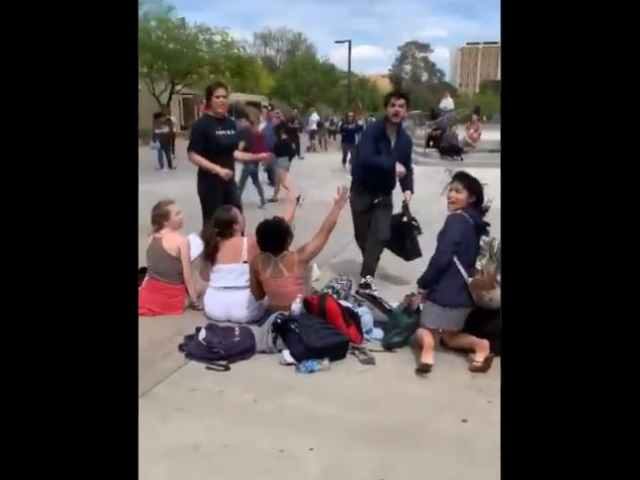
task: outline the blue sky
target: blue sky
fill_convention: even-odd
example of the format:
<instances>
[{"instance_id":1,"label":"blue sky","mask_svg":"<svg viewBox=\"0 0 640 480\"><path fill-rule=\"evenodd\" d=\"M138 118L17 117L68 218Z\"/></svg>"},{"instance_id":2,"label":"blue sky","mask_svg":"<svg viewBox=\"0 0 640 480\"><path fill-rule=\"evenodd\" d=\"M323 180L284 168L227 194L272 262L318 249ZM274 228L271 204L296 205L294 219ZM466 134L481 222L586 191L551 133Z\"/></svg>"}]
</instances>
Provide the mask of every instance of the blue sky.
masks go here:
<instances>
[{"instance_id":1,"label":"blue sky","mask_svg":"<svg viewBox=\"0 0 640 480\"><path fill-rule=\"evenodd\" d=\"M360 73L386 73L396 55L398 46L409 40L418 40L430 43L435 52L431 57L448 76L450 49L470 41L500 41L500 0L223 0L169 0L177 9L177 13L191 21L197 21L216 27L225 27L237 39L252 39L252 33L267 27L275 28L283 26L305 33L316 46L320 55L328 58L339 67L346 69L347 61L347 46L332 43L337 39L351 38L353 42L352 69Z\"/></svg>"}]
</instances>

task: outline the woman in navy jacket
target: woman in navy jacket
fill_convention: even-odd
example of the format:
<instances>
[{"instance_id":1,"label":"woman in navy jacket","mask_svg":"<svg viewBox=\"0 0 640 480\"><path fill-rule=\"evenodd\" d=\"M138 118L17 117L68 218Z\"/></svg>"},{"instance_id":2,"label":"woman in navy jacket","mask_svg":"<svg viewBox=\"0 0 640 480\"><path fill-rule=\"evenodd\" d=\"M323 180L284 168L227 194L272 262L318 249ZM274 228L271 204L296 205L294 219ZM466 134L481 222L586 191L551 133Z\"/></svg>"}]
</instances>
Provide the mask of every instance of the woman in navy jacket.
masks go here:
<instances>
[{"instance_id":1,"label":"woman in navy jacket","mask_svg":"<svg viewBox=\"0 0 640 480\"><path fill-rule=\"evenodd\" d=\"M484 194L482 184L476 178L464 171L459 171L453 176L448 188L447 203L449 214L442 229L438 234L436 250L430 261L426 270L417 282L419 291L424 299L419 328L415 334L421 348L420 360L416 371L417 375L430 372L434 362L434 347L439 336L442 335L444 344L449 348L472 351L469 369L474 372L485 372L490 369L493 357L490 353L489 341L461 332L465 321L474 305L467 283L454 261L455 256L469 276L473 276L474 267L479 251L479 241L481 236L487 234L489 224L483 220L489 207L484 206Z\"/></svg>"}]
</instances>

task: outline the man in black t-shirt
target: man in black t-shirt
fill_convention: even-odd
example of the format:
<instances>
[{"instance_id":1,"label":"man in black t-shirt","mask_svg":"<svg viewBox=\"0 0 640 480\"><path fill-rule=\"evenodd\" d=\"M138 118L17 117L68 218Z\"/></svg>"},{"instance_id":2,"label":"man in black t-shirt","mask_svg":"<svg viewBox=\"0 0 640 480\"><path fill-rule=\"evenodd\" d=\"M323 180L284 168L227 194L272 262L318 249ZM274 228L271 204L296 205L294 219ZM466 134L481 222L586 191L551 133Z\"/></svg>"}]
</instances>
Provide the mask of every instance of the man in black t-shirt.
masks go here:
<instances>
[{"instance_id":1,"label":"man in black t-shirt","mask_svg":"<svg viewBox=\"0 0 640 480\"><path fill-rule=\"evenodd\" d=\"M200 200L204 225L213 215L218 208L223 205L233 205L242 211L241 200L235 180L235 159L242 162L251 161L271 161L272 155L267 153L257 154L238 151L239 138L235 122L227 116L229 105L229 89L227 85L221 82L216 82L206 88L205 93L205 101L206 109L203 115L193 124L188 149L189 160L198 167L197 182L198 195Z\"/></svg>"}]
</instances>

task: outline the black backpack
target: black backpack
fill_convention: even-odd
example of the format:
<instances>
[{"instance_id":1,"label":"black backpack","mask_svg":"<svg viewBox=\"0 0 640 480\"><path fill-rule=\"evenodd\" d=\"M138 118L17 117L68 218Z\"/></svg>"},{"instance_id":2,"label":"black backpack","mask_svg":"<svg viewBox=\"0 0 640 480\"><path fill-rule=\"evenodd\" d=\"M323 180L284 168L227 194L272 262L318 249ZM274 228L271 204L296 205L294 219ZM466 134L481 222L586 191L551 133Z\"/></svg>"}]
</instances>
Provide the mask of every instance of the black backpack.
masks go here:
<instances>
[{"instance_id":1,"label":"black backpack","mask_svg":"<svg viewBox=\"0 0 640 480\"><path fill-rule=\"evenodd\" d=\"M255 335L249 327L243 325L233 326L220 326L209 322L205 327L196 327L194 334L185 336L183 342L178 347L179 351L184 353L187 359L207 364L207 369L217 371L227 371L231 368L229 364L252 357L256 351L256 344Z\"/></svg>"},{"instance_id":2,"label":"black backpack","mask_svg":"<svg viewBox=\"0 0 640 480\"><path fill-rule=\"evenodd\" d=\"M321 359L328 358L332 361L340 360L346 357L349 347L349 339L325 320L309 314L303 311L298 317L286 316L277 317L273 325L273 331L281 337L294 359L298 362L310 359Z\"/></svg>"}]
</instances>

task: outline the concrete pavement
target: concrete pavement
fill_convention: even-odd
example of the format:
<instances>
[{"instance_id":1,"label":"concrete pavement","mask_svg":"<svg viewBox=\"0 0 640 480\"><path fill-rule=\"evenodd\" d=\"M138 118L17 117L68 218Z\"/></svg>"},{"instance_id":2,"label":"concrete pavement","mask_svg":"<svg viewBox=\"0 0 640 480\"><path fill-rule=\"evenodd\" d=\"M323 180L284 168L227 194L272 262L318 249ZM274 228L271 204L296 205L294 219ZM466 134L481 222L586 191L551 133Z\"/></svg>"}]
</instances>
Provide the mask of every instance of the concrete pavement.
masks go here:
<instances>
[{"instance_id":1,"label":"concrete pavement","mask_svg":"<svg viewBox=\"0 0 640 480\"><path fill-rule=\"evenodd\" d=\"M307 376L296 374L291 367L280 367L277 355L259 355L233 366L231 373L211 373L198 364L184 362L176 348L182 336L204 321L199 313L189 312L180 317L139 318L140 342L140 479L150 479L334 479L338 478L388 480L427 476L440 479L498 479L500 475L500 359L487 375L468 373L464 356L439 350L435 368L428 379L414 377L415 360L411 349L376 354L377 366L363 367L353 357L333 364L330 371ZM443 190L449 177L445 167L416 165L415 171L416 194L411 208L425 230L420 240L424 258L407 263L385 251L382 258L376 284L389 301L396 301L413 288L435 248L435 240L446 214ZM146 148L140 148L140 202L139 253L143 265L150 208L159 198L174 197L185 212L187 232L200 230L200 210L196 193L195 168L186 161L186 143L178 141L178 170L166 173L154 171L154 155ZM294 246L308 240L320 224L330 206L336 187L349 181L340 164L340 154L337 150L327 153L307 154L304 161L294 160L291 172L306 198L296 218ZM357 278L361 257L354 240L350 214L347 206L328 245L317 260L322 273L318 286L339 272ZM488 216L494 235L500 236L500 169L493 167L468 168L464 167L487 184L487 195L494 203ZM249 182L244 195L245 211L251 231L262 218L280 213L282 206L271 204L263 211L258 210L255 189ZM401 195L395 191L395 206L399 209Z\"/></svg>"}]
</instances>

